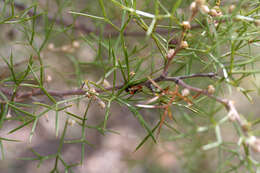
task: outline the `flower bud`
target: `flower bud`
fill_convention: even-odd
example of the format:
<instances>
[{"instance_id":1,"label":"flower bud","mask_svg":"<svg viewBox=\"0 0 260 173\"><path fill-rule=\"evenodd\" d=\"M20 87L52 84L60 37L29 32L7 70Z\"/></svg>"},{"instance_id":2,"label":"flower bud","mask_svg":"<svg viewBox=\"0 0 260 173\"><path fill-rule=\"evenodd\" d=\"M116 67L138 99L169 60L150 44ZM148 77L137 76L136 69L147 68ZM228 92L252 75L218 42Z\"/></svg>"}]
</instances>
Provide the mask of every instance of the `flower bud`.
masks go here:
<instances>
[{"instance_id":1,"label":"flower bud","mask_svg":"<svg viewBox=\"0 0 260 173\"><path fill-rule=\"evenodd\" d=\"M220 8L218 7L220 6L215 6L210 10L209 14L213 17L219 17L223 15Z\"/></svg>"},{"instance_id":2,"label":"flower bud","mask_svg":"<svg viewBox=\"0 0 260 173\"><path fill-rule=\"evenodd\" d=\"M260 152L260 139L259 139L254 136L250 136L246 141L247 144L251 147L253 151L258 152Z\"/></svg>"},{"instance_id":3,"label":"flower bud","mask_svg":"<svg viewBox=\"0 0 260 173\"><path fill-rule=\"evenodd\" d=\"M229 6L228 12L230 13L234 12L232 11L237 7L233 4Z\"/></svg>"},{"instance_id":4,"label":"flower bud","mask_svg":"<svg viewBox=\"0 0 260 173\"><path fill-rule=\"evenodd\" d=\"M135 72L133 71L132 72L131 70L130 75L132 78L135 74Z\"/></svg>"},{"instance_id":5,"label":"flower bud","mask_svg":"<svg viewBox=\"0 0 260 173\"><path fill-rule=\"evenodd\" d=\"M218 14L216 10L217 9L211 9L209 13L212 17L216 17Z\"/></svg>"},{"instance_id":6,"label":"flower bud","mask_svg":"<svg viewBox=\"0 0 260 173\"><path fill-rule=\"evenodd\" d=\"M78 41L74 41L73 40L72 45L74 48L79 48L80 47L80 43Z\"/></svg>"},{"instance_id":7,"label":"flower bud","mask_svg":"<svg viewBox=\"0 0 260 173\"><path fill-rule=\"evenodd\" d=\"M104 109L106 108L106 104L100 99L98 99L98 103L101 108Z\"/></svg>"},{"instance_id":8,"label":"flower bud","mask_svg":"<svg viewBox=\"0 0 260 173\"><path fill-rule=\"evenodd\" d=\"M167 54L167 58L170 59L172 56L173 58L173 56L175 52L175 50L173 49L169 49Z\"/></svg>"},{"instance_id":9,"label":"flower bud","mask_svg":"<svg viewBox=\"0 0 260 173\"><path fill-rule=\"evenodd\" d=\"M247 122L246 122L241 125L241 126L244 132L248 132L249 131L251 127L251 123Z\"/></svg>"},{"instance_id":10,"label":"flower bud","mask_svg":"<svg viewBox=\"0 0 260 173\"><path fill-rule=\"evenodd\" d=\"M195 0L195 3L199 6L203 5L204 3L205 5L205 0Z\"/></svg>"},{"instance_id":11,"label":"flower bud","mask_svg":"<svg viewBox=\"0 0 260 173\"><path fill-rule=\"evenodd\" d=\"M192 2L190 6L190 9L193 13L197 11L197 7L196 2Z\"/></svg>"},{"instance_id":12,"label":"flower bud","mask_svg":"<svg viewBox=\"0 0 260 173\"><path fill-rule=\"evenodd\" d=\"M204 14L208 14L210 11L209 7L207 5L203 5L200 7L200 11Z\"/></svg>"},{"instance_id":13,"label":"flower bud","mask_svg":"<svg viewBox=\"0 0 260 173\"><path fill-rule=\"evenodd\" d=\"M55 50L55 45L53 43L49 43L51 44L47 44L49 45L47 46L48 50L53 51Z\"/></svg>"},{"instance_id":14,"label":"flower bud","mask_svg":"<svg viewBox=\"0 0 260 173\"><path fill-rule=\"evenodd\" d=\"M73 125L77 122L73 119L69 118L68 123L69 126L75 126Z\"/></svg>"},{"instance_id":15,"label":"flower bud","mask_svg":"<svg viewBox=\"0 0 260 173\"><path fill-rule=\"evenodd\" d=\"M89 91L94 94L99 95L94 88L90 88Z\"/></svg>"},{"instance_id":16,"label":"flower bud","mask_svg":"<svg viewBox=\"0 0 260 173\"><path fill-rule=\"evenodd\" d=\"M180 47L186 49L184 48L188 48L188 45L187 41L182 41L180 45Z\"/></svg>"},{"instance_id":17,"label":"flower bud","mask_svg":"<svg viewBox=\"0 0 260 173\"><path fill-rule=\"evenodd\" d=\"M65 52L69 52L71 48L70 45L63 45L61 48L62 51Z\"/></svg>"},{"instance_id":18,"label":"flower bud","mask_svg":"<svg viewBox=\"0 0 260 173\"><path fill-rule=\"evenodd\" d=\"M208 88L207 92L210 94L213 94L215 91L215 89L213 85L209 85Z\"/></svg>"},{"instance_id":19,"label":"flower bud","mask_svg":"<svg viewBox=\"0 0 260 173\"><path fill-rule=\"evenodd\" d=\"M44 116L47 123L48 121L49 123L49 118L48 114L44 114L46 115Z\"/></svg>"},{"instance_id":20,"label":"flower bud","mask_svg":"<svg viewBox=\"0 0 260 173\"><path fill-rule=\"evenodd\" d=\"M11 111L9 110L6 116L6 118L11 118L12 116Z\"/></svg>"},{"instance_id":21,"label":"flower bud","mask_svg":"<svg viewBox=\"0 0 260 173\"><path fill-rule=\"evenodd\" d=\"M187 97L189 94L190 96L190 90L186 88L184 88L181 92L182 96Z\"/></svg>"},{"instance_id":22,"label":"flower bud","mask_svg":"<svg viewBox=\"0 0 260 173\"><path fill-rule=\"evenodd\" d=\"M260 20L255 20L254 22L256 26L260 26Z\"/></svg>"},{"instance_id":23,"label":"flower bud","mask_svg":"<svg viewBox=\"0 0 260 173\"><path fill-rule=\"evenodd\" d=\"M182 25L185 30L191 29L191 26L189 21L184 21L183 20Z\"/></svg>"},{"instance_id":24,"label":"flower bud","mask_svg":"<svg viewBox=\"0 0 260 173\"><path fill-rule=\"evenodd\" d=\"M220 11L219 10L217 15L218 17L223 16L223 13Z\"/></svg>"},{"instance_id":25,"label":"flower bud","mask_svg":"<svg viewBox=\"0 0 260 173\"><path fill-rule=\"evenodd\" d=\"M46 81L49 82L53 81L52 80L52 79L51 75L47 75Z\"/></svg>"},{"instance_id":26,"label":"flower bud","mask_svg":"<svg viewBox=\"0 0 260 173\"><path fill-rule=\"evenodd\" d=\"M214 21L214 26L217 27L218 27L219 23L218 21Z\"/></svg>"},{"instance_id":27,"label":"flower bud","mask_svg":"<svg viewBox=\"0 0 260 173\"><path fill-rule=\"evenodd\" d=\"M112 86L110 84L105 78L103 82L104 87L106 87L107 88Z\"/></svg>"}]
</instances>

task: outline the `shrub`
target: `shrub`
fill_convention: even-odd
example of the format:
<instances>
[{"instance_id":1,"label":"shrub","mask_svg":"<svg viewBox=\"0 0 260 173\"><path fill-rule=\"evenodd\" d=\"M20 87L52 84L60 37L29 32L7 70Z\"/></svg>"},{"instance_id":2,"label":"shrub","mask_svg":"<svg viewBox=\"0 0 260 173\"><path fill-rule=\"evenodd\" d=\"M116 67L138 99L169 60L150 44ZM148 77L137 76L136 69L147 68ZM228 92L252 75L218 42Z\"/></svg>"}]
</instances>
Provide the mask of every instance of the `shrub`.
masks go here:
<instances>
[{"instance_id":1,"label":"shrub","mask_svg":"<svg viewBox=\"0 0 260 173\"><path fill-rule=\"evenodd\" d=\"M31 142L41 125L41 119L52 111L55 120L48 122L53 127L60 144L54 154L43 154L33 147L31 149L33 156L21 158L27 160L38 160L40 165L49 159L54 161L54 166L51 172L60 172L58 170L73 171L73 167L83 164L87 146L93 142L88 140L87 133L92 128L102 134L116 133L110 125L114 112L113 106L126 107L138 121L146 133L133 150L137 151L148 146L149 140L158 143L168 140L180 150L180 161L183 165L182 172L237 172L242 171L255 172L258 168L259 162L254 158L254 154L260 152L260 140L257 136L257 126L259 119L248 112L241 113L240 97L234 96L236 90L241 93L252 103L255 92L259 90L258 78L259 57L257 47L259 47L259 0L226 1L216 0L172 1L147 0L141 1L131 0L121 0L78 2L69 0L39 1L26 1L19 3L12 1L2 1L0 23L3 29L1 49L2 67L0 88L1 102L0 127L2 131L0 139L1 152L3 160L9 143L20 141L9 137L10 134L15 134L26 127L31 129L28 141ZM79 163L68 164L63 157L64 147L67 143L81 146L81 154ZM88 111L92 107L103 110L102 119L95 117L92 125ZM68 125L82 130L75 130L82 135L75 139L69 134ZM73 105L81 109L80 113L69 110ZM121 118L116 117L120 124ZM9 129L6 135L4 129ZM54 134L47 134L50 138ZM202 156L208 159L203 160Z\"/></svg>"}]
</instances>

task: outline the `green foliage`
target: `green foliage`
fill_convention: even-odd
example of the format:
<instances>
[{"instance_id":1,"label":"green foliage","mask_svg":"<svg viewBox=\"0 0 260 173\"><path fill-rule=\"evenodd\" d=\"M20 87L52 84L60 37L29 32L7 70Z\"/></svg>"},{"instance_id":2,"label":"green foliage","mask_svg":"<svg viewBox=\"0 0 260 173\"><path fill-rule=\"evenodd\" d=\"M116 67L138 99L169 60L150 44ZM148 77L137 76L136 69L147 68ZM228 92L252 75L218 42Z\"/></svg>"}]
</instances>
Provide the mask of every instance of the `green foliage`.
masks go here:
<instances>
[{"instance_id":1,"label":"green foliage","mask_svg":"<svg viewBox=\"0 0 260 173\"><path fill-rule=\"evenodd\" d=\"M258 0L240 0L239 2L223 1L216 7L218 1L208 0L200 7L197 2L196 11L190 8L192 1L172 0L114 0L82 2L67 0L46 1L44 5L37 1L24 1L19 3L7 0L0 2L0 26L10 33L0 36L2 63L0 77L0 128L11 122L20 122L17 126L7 133L14 134L26 127L30 127L29 143L34 138L40 119L48 113L55 112L55 135L59 140L59 145L55 154L45 155L32 148L33 157L20 158L29 161L38 160L39 166L48 160L54 160L54 166L51 172L58 172L61 164L66 172L74 171L72 168L84 163L86 145L95 147L87 137L88 130L92 129L103 135L116 132L108 125L113 114L112 107L115 103L118 107L125 107L129 110L146 132L138 144L132 150L137 151L147 147L150 139L156 145L162 141L169 141L180 150L180 161L183 165L182 172L200 172L204 166L206 172L254 172L259 171L259 162L252 156L259 151L260 143L257 137L259 118L240 113L240 108L234 106L230 99L240 103L239 98L232 96L236 89L246 97L249 102L254 102L254 96L257 91L259 96L259 51L260 20L259 16L260 4ZM78 163L68 164L63 157L64 144L72 145L81 144L81 157ZM93 102L97 102L104 111L103 119L96 124L90 124L88 118ZM80 46L86 47L96 56L91 60L85 61L79 58L77 52ZM81 128L81 138L72 140L65 138L70 128L74 123ZM66 81L66 88L52 86L49 70ZM5 158L6 145L11 142L21 142L18 140L0 136L1 159ZM82 115L68 110L75 104L79 107L82 102L86 104ZM48 55L59 54L63 57L57 64L48 62ZM55 68L66 60L70 62L69 71L64 66L60 72ZM236 135L236 140L226 140L225 131L236 131L227 135ZM185 28L184 21L190 21L191 28ZM188 89L190 93L185 96L184 88ZM18 45L22 47L22 52L14 47ZM189 44L182 48L183 40ZM89 74L94 76L92 81L88 78ZM172 49L176 50L173 55L169 55ZM244 84L252 83L253 87ZM234 120L231 116L238 116ZM207 7L212 11L207 11ZM213 90L208 89L213 86Z\"/></svg>"}]
</instances>

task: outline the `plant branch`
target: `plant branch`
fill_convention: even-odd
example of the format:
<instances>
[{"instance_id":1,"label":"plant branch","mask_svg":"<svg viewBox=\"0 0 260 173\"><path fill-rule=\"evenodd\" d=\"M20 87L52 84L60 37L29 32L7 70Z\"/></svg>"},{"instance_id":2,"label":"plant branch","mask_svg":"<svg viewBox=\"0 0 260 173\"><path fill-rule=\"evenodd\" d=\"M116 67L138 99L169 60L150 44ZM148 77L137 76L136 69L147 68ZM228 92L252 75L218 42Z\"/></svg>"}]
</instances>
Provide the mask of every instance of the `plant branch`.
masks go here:
<instances>
[{"instance_id":1,"label":"plant branch","mask_svg":"<svg viewBox=\"0 0 260 173\"><path fill-rule=\"evenodd\" d=\"M48 19L51 21L56 21L54 22L60 25L63 25L67 27L73 27L73 29L77 30L83 33L84 34L88 34L93 33L97 35L103 35L103 37L108 38L116 37L120 35L121 34L116 31L106 31L106 28L104 33L101 33L99 30L90 28L85 25L81 23L76 22L74 25L68 20L63 20L51 17L52 16L48 16ZM146 35L146 33L145 32L133 31L132 32L128 31L124 31L123 34L125 36L129 36L136 37L140 36L145 37ZM157 29L153 32L155 32L159 34L167 34L174 31L179 30L178 28L172 29L165 29L159 28L161 29ZM15 2L14 5L17 9L21 10L25 10L26 8L23 4ZM197 24L195 24L191 26L193 29L197 28L201 28L201 26ZM29 10L28 13L29 16L31 16L35 15L32 10ZM37 17L37 14L36 15Z\"/></svg>"},{"instance_id":2,"label":"plant branch","mask_svg":"<svg viewBox=\"0 0 260 173\"><path fill-rule=\"evenodd\" d=\"M167 61L165 65L163 70L162 75L154 79L146 81L137 85L143 85L149 88L152 83L151 81L157 82L166 81L172 81L177 84L192 91L203 94L209 97L214 99L220 103L224 105L229 112L231 119L237 120L241 125L241 121L232 101L230 101L216 97L209 93L205 90L188 85L182 80L185 79L199 77L214 77L217 75L214 73L209 73L193 74L185 76L171 77L167 77L169 67L172 60L182 48L181 43L183 41L185 33L192 28L200 28L200 25L195 25L188 28L183 27L182 32L177 44L177 48L169 55L167 55ZM81 88L77 89L64 91L60 91L48 90L47 91L50 95L60 97L72 95L84 95L87 91ZM35 89L31 91L18 91L17 93L16 100L27 98L33 96L42 95L45 93L39 89ZM89 33L94 33L100 36L101 32L95 29L91 29L82 24L76 24L72 27L77 30L82 32L86 34ZM68 21L55 18L55 19L49 16L49 20L54 21L58 24L68 26L68 27L73 25ZM128 32L124 31L124 36L144 36L147 34L143 32ZM8 88L0 86L0 91L6 95L10 96L14 93ZM102 34L105 37L114 37L119 35L119 32L106 32ZM25 10L27 8L23 4L17 3L15 1L14 5L17 9L21 10ZM192 13L188 21L191 22L197 13L198 11L196 8ZM95 92L101 92L108 91L113 89L113 87L107 87L109 88L99 89ZM158 30L154 32L162 34L171 32L168 30ZM123 84L115 86L115 89L120 89L125 86ZM28 15L33 16L34 14L32 10L28 10Z\"/></svg>"},{"instance_id":3,"label":"plant branch","mask_svg":"<svg viewBox=\"0 0 260 173\"><path fill-rule=\"evenodd\" d=\"M186 79L201 77L206 77L210 78L218 76L216 73L208 73L192 74L185 76L169 77L167 76L169 69L171 63L174 58L180 51L188 47L188 43L185 41L185 37L188 33L190 29L201 28L201 25L192 25L190 24L194 19L197 13L206 6L198 5L203 1L194 1L195 6L191 6L191 14L187 21L183 21L183 22L180 28L175 30L182 30L179 37L176 42L176 46L175 50L170 48L166 57L166 61L164 65L162 74L160 76L153 79L149 77L147 77L146 81L133 85L136 86L145 86L151 89L151 85L155 85L158 89L161 87L155 83L157 82L170 81L175 83L176 85L194 92L198 95L202 94L224 105L228 113L227 115L230 121L238 123L245 135L245 136L250 137L249 131L247 127L249 123L241 117L238 112L232 100L224 99L216 96L208 90L195 87L187 84L183 81ZM22 101L29 98L33 96L45 95L47 91L47 93L52 96L61 97L73 95L87 95L92 89L88 90L81 88L70 90L61 91L56 90L47 90L44 92L40 89L32 89L31 91L27 91L17 90L13 101ZM97 35L102 35L106 38L115 37L121 34L116 31L109 31L105 28L105 32L101 33L101 31L96 29L89 28L84 24L76 22L72 23L68 20L63 20L55 18L48 16L48 19L55 22L57 24L72 28L85 34L93 33ZM99 93L109 91L113 89L121 89L127 86L125 83L112 87L108 87L101 89L93 90ZM0 91L9 98L13 96L14 92L12 88L8 88L0 85ZM252 137L249 143L251 146L256 148L260 153L260 139L256 139ZM125 36L146 36L146 32L130 32L124 31L123 34ZM159 29L154 31L155 33L164 34L168 34L176 29ZM23 5L18 3L14 3L15 7L20 10L26 10L26 7ZM152 105L143 105L143 108L158 108L158 106ZM33 10L29 10L27 14L30 16L36 15L37 16L40 14L34 14ZM218 15L216 11L216 14L211 14L213 17ZM128 86L129 89L134 86ZM204 8L204 12L208 10ZM164 110L168 112L168 109ZM2 100L0 102L4 103ZM164 108L167 108L168 105Z\"/></svg>"},{"instance_id":4,"label":"plant branch","mask_svg":"<svg viewBox=\"0 0 260 173\"><path fill-rule=\"evenodd\" d=\"M192 74L183 76L173 77L166 77L160 76L156 78L155 78L152 80L156 82L167 81L174 81L176 84L176 82L181 80L182 79L194 78L201 77L216 77L217 74L215 73L199 73L197 74ZM80 88L76 89L62 91L56 90L47 90L47 91L51 96L55 96L60 97L74 95L82 95L86 94L87 90ZM18 91L17 94L16 99L27 98L33 96L37 96L46 94L40 89L34 89L31 91ZM117 85L113 88L111 85L111 87L107 87L103 89L97 89L96 92L100 93L102 92L109 91L113 89L119 89L123 88L126 85L124 84L119 84L121 85ZM5 94L5 95L10 96L13 94L12 89L9 88L4 86L0 86L0 91ZM135 85L141 85L149 87L151 84L152 83L148 80L146 81Z\"/></svg>"}]
</instances>

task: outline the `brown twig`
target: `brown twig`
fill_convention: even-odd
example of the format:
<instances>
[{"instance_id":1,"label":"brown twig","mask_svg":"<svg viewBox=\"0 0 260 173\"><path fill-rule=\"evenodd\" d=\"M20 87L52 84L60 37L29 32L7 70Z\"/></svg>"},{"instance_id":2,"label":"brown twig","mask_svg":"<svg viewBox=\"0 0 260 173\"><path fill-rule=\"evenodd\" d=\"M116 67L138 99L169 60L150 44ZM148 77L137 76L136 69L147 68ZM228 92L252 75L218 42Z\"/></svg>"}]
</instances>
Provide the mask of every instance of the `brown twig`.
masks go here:
<instances>
[{"instance_id":1,"label":"brown twig","mask_svg":"<svg viewBox=\"0 0 260 173\"><path fill-rule=\"evenodd\" d=\"M167 81L173 81L178 83L181 79L195 78L198 77L216 77L217 74L215 73L200 73L198 74L192 74L184 76L172 77L166 77L160 76L156 78L152 79L152 80L156 82ZM69 90L62 91L56 90L47 90L47 91L51 96L55 96L60 97L74 95L82 95L86 94L87 91L81 88L77 89ZM39 89L35 90L29 91L18 91L17 94L16 98L27 98L33 96L37 96L46 94L41 90ZM115 89L120 89L124 87L125 85L126 84L121 84L119 85L114 86L116 87L111 86L103 89L98 89L95 91L99 93ZM10 96L13 94L12 89L8 88L9 87L0 86L0 91L4 93L5 95ZM136 85L150 86L151 82L152 81L148 80L147 81Z\"/></svg>"},{"instance_id":2,"label":"brown twig","mask_svg":"<svg viewBox=\"0 0 260 173\"><path fill-rule=\"evenodd\" d=\"M195 77L213 77L217 75L214 73L209 73L207 74L194 74L186 76L174 77L160 77L153 80L158 82L161 81L171 81L178 85L188 89L188 90L196 92L204 95L215 100L225 106L225 107L228 112L228 117L231 121L236 122L242 127L242 129L245 133L245 135L248 135L248 129L243 127L248 125L246 121L242 119L237 110L232 100L223 99L213 95L206 90L195 87L192 86L185 83L182 79L185 79ZM145 105L137 105L138 107L151 108L161 108L161 107L149 105L148 107L145 107Z\"/></svg>"},{"instance_id":3,"label":"brown twig","mask_svg":"<svg viewBox=\"0 0 260 173\"><path fill-rule=\"evenodd\" d=\"M73 29L77 30L83 33L84 34L88 34L93 33L97 35L103 35L103 37L108 38L117 37L120 33L117 31L106 31L102 33L99 30L90 28L83 24L77 22L74 24L67 20L63 20L51 17L52 16L48 16L48 20L53 21L56 23L60 25L63 25L67 27L73 27ZM128 31L124 31L123 34L125 36L131 36L135 37L142 36L142 37L147 35L146 34L145 32L134 31L130 32ZM167 29L159 28L161 29L157 29L153 32L155 32L159 34L167 34L179 29L178 28L174 29ZM21 10L25 10L26 8L24 5L16 2L15 1L14 5L17 9ZM197 24L191 25L192 29L198 28L201 28L201 26ZM34 14L32 10L29 10L27 14L31 16L36 15L37 17L37 14Z\"/></svg>"}]
</instances>

